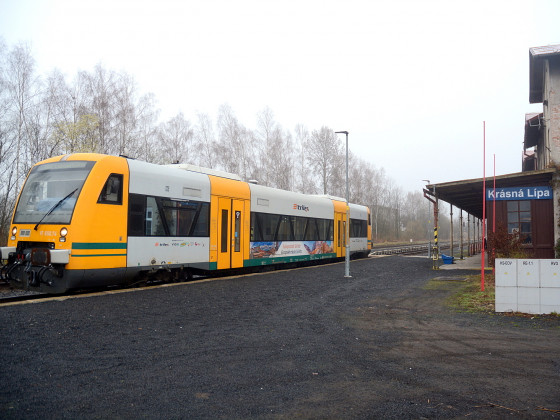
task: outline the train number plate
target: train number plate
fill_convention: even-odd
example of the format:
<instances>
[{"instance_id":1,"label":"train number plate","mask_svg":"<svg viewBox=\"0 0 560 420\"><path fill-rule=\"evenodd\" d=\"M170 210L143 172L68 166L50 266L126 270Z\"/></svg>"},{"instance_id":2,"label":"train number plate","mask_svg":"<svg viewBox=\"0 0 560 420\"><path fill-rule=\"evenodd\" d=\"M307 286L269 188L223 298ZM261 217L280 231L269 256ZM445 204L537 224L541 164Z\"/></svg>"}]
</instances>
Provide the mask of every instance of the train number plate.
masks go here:
<instances>
[{"instance_id":1,"label":"train number plate","mask_svg":"<svg viewBox=\"0 0 560 420\"><path fill-rule=\"evenodd\" d=\"M20 237L30 237L31 231L32 230L27 229L25 229L20 231Z\"/></svg>"}]
</instances>

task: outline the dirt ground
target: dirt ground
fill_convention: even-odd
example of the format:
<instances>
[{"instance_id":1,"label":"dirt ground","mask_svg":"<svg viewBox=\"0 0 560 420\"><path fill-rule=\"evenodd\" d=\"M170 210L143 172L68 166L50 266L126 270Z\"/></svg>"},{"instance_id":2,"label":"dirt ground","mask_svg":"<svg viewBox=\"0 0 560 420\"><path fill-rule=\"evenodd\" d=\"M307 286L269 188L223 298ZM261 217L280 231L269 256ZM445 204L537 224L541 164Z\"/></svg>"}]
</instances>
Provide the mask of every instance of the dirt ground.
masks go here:
<instances>
[{"instance_id":1,"label":"dirt ground","mask_svg":"<svg viewBox=\"0 0 560 420\"><path fill-rule=\"evenodd\" d=\"M358 418L560 418L560 318L460 313L445 307L444 300L459 287L467 271L433 272L430 259L394 256L351 262L351 279L344 278L344 264L338 264L142 290L0 307L0 379L0 418ZM437 288L426 287L431 278L442 277Z\"/></svg>"}]
</instances>

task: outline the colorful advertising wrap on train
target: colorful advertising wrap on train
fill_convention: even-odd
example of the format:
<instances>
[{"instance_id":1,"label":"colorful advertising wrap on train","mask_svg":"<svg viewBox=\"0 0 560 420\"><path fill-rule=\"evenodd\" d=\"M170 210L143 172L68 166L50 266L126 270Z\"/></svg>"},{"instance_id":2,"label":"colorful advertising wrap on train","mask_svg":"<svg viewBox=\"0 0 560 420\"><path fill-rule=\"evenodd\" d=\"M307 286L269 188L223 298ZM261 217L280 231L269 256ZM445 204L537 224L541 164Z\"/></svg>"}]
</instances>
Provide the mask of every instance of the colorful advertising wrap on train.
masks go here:
<instances>
[{"instance_id":1,"label":"colorful advertising wrap on train","mask_svg":"<svg viewBox=\"0 0 560 420\"><path fill-rule=\"evenodd\" d=\"M304 241L300 242L285 241L281 242L251 242L250 259L263 258L284 257L309 255L326 254L334 252L333 250L332 241Z\"/></svg>"},{"instance_id":2,"label":"colorful advertising wrap on train","mask_svg":"<svg viewBox=\"0 0 560 420\"><path fill-rule=\"evenodd\" d=\"M552 199L553 196L551 187L543 186L538 186L536 187L526 187L504 188L489 188L486 190L487 200L495 201L504 200L529 200Z\"/></svg>"}]
</instances>

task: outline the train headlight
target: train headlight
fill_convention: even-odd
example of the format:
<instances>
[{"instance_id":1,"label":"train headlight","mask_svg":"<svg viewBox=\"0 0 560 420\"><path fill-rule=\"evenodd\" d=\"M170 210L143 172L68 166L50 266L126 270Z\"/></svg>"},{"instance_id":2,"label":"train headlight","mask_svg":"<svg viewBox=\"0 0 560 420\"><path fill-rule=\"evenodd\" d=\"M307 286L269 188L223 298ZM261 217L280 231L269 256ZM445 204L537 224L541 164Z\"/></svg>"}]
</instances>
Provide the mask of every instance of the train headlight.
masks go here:
<instances>
[{"instance_id":1,"label":"train headlight","mask_svg":"<svg viewBox=\"0 0 560 420\"><path fill-rule=\"evenodd\" d=\"M68 229L66 227L62 227L60 231L60 236L59 240L60 242L64 242L66 241L66 237L68 233Z\"/></svg>"},{"instance_id":2,"label":"train headlight","mask_svg":"<svg viewBox=\"0 0 560 420\"><path fill-rule=\"evenodd\" d=\"M17 231L17 227L14 226L11 231L12 235L11 240L15 240L16 238Z\"/></svg>"}]
</instances>

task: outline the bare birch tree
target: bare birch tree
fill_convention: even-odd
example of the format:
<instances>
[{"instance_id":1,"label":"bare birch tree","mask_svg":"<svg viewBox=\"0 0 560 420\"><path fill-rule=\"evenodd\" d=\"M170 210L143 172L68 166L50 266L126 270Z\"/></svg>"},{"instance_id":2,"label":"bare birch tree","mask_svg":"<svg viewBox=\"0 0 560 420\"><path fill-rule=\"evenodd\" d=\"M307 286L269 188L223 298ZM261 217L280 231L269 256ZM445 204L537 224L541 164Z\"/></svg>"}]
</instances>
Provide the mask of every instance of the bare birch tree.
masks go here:
<instances>
[{"instance_id":1,"label":"bare birch tree","mask_svg":"<svg viewBox=\"0 0 560 420\"><path fill-rule=\"evenodd\" d=\"M325 126L318 130L314 130L311 135L307 144L308 153L307 158L312 170L314 170L322 188L323 194L328 194L333 193L331 183L337 172L337 167L340 163L341 148L340 144L337 140L333 130Z\"/></svg>"},{"instance_id":2,"label":"bare birch tree","mask_svg":"<svg viewBox=\"0 0 560 420\"><path fill-rule=\"evenodd\" d=\"M189 121L185 119L183 113L180 113L161 125L159 131L160 152L161 154L160 163L195 163L191 160L190 151L192 146L193 136L193 130Z\"/></svg>"},{"instance_id":3,"label":"bare birch tree","mask_svg":"<svg viewBox=\"0 0 560 420\"><path fill-rule=\"evenodd\" d=\"M198 113L197 118L198 122L194 129L194 137L196 149L198 150L198 159L201 166L210 168L214 168L215 164L216 144L215 136L212 122L208 114Z\"/></svg>"},{"instance_id":4,"label":"bare birch tree","mask_svg":"<svg viewBox=\"0 0 560 420\"><path fill-rule=\"evenodd\" d=\"M149 162L155 162L157 158L157 121L159 116L159 112L156 108L156 101L154 93L148 93L141 97L137 105L137 140L132 148L129 144L129 155Z\"/></svg>"},{"instance_id":5,"label":"bare birch tree","mask_svg":"<svg viewBox=\"0 0 560 420\"><path fill-rule=\"evenodd\" d=\"M310 139L310 134L307 128L302 124L297 124L295 128L294 155L294 189L305 194L317 194L317 189L312 172L307 164L308 158L307 146Z\"/></svg>"},{"instance_id":6,"label":"bare birch tree","mask_svg":"<svg viewBox=\"0 0 560 420\"><path fill-rule=\"evenodd\" d=\"M115 90L116 76L114 72L106 70L100 63L94 69L93 73L81 72L79 79L83 86L83 90L85 94L83 107L88 111L82 112L88 114L94 115L98 118L97 133L97 146L95 151L99 153L110 153L116 140L115 131L115 122L114 115L116 111L115 102Z\"/></svg>"},{"instance_id":7,"label":"bare birch tree","mask_svg":"<svg viewBox=\"0 0 560 420\"><path fill-rule=\"evenodd\" d=\"M216 150L220 165L225 171L238 174L244 179L249 179L254 178L256 165L255 140L253 134L238 122L230 106L225 104L219 108L218 120L219 142Z\"/></svg>"},{"instance_id":8,"label":"bare birch tree","mask_svg":"<svg viewBox=\"0 0 560 420\"><path fill-rule=\"evenodd\" d=\"M294 184L293 177L293 163L294 159L292 138L290 132L285 132L279 124L274 119L273 111L267 107L257 115L257 129L255 134L258 146L258 156L257 179L265 185L283 189L291 190Z\"/></svg>"},{"instance_id":9,"label":"bare birch tree","mask_svg":"<svg viewBox=\"0 0 560 420\"><path fill-rule=\"evenodd\" d=\"M136 84L132 78L126 73L121 73L117 78L115 85L114 96L114 110L113 114L115 119L114 128L116 139L109 149L113 153L118 155L127 154L129 149L136 149L138 140L138 130L137 126L138 122L136 106Z\"/></svg>"}]
</instances>

